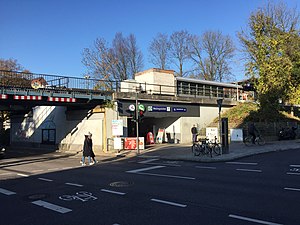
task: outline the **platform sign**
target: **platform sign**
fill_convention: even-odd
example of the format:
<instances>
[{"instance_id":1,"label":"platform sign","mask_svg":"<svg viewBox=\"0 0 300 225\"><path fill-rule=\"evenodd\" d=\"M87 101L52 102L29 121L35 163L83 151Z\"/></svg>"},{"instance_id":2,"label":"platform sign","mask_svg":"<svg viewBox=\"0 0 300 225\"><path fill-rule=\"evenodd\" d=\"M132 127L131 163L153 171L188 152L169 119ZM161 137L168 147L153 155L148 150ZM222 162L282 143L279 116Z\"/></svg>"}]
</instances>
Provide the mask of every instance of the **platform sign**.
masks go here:
<instances>
[{"instance_id":1,"label":"platform sign","mask_svg":"<svg viewBox=\"0 0 300 225\"><path fill-rule=\"evenodd\" d=\"M112 135L115 136L123 136L123 120L112 120Z\"/></svg>"}]
</instances>

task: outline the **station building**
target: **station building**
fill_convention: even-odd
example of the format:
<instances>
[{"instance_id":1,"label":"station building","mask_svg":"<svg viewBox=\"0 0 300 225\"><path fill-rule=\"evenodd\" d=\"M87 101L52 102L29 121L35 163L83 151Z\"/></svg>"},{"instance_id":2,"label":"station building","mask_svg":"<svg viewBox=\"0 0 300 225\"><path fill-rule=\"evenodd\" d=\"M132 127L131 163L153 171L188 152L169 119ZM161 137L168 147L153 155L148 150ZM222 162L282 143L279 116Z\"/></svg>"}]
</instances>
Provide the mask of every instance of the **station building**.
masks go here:
<instances>
[{"instance_id":1,"label":"station building","mask_svg":"<svg viewBox=\"0 0 300 225\"><path fill-rule=\"evenodd\" d=\"M176 77L173 70L151 69L135 74L135 80L123 80L113 93L111 105L100 105L92 109L70 108L63 106L35 106L30 113L25 115L15 115L11 120L11 145L25 144L38 146L43 145L53 145L62 150L75 151L81 151L84 139L84 134L91 132L93 135L94 151L111 151L110 141L114 138L112 130L112 123L117 120L122 121L123 127L122 137L135 137L137 134L136 123L133 119L132 112L129 107L142 105L145 109L142 120L139 123L139 137L146 137L147 132L152 132L156 138L159 130L164 130L166 137L165 141L172 143L191 143L191 127L195 124L199 130L208 126L219 115L219 107L217 103L217 99L222 99L222 112L236 105L243 94L243 86L236 84L210 81L180 77Z\"/></svg>"}]
</instances>

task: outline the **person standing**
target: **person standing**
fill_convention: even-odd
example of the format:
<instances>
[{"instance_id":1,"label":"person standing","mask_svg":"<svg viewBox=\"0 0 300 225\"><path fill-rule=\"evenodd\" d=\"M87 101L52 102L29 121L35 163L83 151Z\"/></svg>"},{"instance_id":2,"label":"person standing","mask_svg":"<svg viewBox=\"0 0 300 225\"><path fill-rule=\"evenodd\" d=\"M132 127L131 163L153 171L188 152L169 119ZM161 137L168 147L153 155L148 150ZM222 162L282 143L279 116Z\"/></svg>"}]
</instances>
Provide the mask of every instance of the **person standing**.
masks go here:
<instances>
[{"instance_id":1,"label":"person standing","mask_svg":"<svg viewBox=\"0 0 300 225\"><path fill-rule=\"evenodd\" d=\"M197 142L197 133L198 135L197 129L195 125L195 123L191 129L192 137L192 139L193 143Z\"/></svg>"},{"instance_id":2,"label":"person standing","mask_svg":"<svg viewBox=\"0 0 300 225\"><path fill-rule=\"evenodd\" d=\"M83 167L84 166L86 165L85 162L85 157L88 157L88 162L90 166L91 164L92 148L92 143L89 138L89 134L85 135L85 136L83 148L83 153L81 162Z\"/></svg>"}]
</instances>

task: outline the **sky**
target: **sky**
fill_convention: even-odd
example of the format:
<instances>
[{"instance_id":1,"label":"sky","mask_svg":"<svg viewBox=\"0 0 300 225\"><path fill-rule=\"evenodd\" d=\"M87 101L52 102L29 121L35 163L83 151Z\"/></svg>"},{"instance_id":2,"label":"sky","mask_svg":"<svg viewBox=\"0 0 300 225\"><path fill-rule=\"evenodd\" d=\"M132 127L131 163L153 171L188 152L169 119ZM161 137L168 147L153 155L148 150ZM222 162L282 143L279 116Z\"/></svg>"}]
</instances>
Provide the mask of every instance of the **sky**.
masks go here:
<instances>
[{"instance_id":1,"label":"sky","mask_svg":"<svg viewBox=\"0 0 300 225\"><path fill-rule=\"evenodd\" d=\"M121 32L125 36L134 34L144 57L144 70L155 67L149 62L148 49L150 43L158 33L165 33L169 35L176 31L186 30L191 34L200 35L207 30L220 31L225 35L229 35L233 40L235 45L239 50L240 46L236 33L247 27L247 22L252 12L266 4L267 0L0 0L0 59L15 59L26 69L34 73L53 74L77 77L83 77L86 71L85 66L81 62L83 49L92 47L94 42L98 38L103 38L110 44L116 33ZM244 68L241 54L238 50L232 64L233 81L244 79ZM299 11L300 0L284 0L290 8L296 7ZM274 3L278 0L269 0Z\"/></svg>"}]
</instances>

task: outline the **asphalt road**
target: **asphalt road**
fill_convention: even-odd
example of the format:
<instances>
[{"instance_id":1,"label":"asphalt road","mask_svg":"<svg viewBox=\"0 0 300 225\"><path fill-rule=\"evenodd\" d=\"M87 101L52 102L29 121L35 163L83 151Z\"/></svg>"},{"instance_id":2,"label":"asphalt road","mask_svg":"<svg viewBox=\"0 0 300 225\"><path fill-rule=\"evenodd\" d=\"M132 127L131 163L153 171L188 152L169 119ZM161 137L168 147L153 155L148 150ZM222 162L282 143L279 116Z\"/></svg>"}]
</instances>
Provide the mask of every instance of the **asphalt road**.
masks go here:
<instances>
[{"instance_id":1,"label":"asphalt road","mask_svg":"<svg viewBox=\"0 0 300 225\"><path fill-rule=\"evenodd\" d=\"M70 225L77 224L100 225L148 225L184 224L223 225L239 224L300 225L300 149L290 151L276 152L258 155L229 162L211 163L204 163L173 161L165 161L155 157L135 157L103 162L90 166L80 167L80 156L66 156L62 154L52 153L36 156L6 159L0 161L0 199L1 225Z\"/></svg>"}]
</instances>

